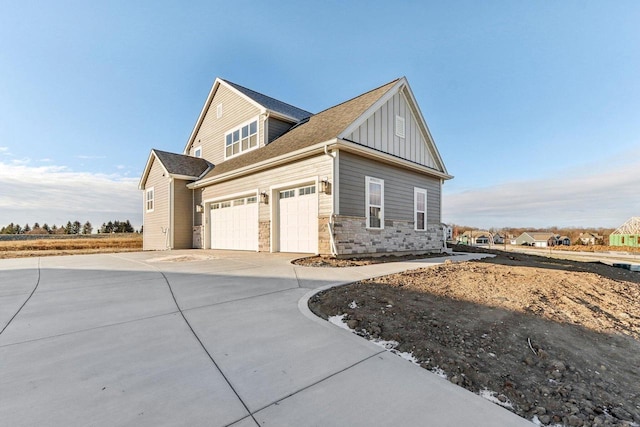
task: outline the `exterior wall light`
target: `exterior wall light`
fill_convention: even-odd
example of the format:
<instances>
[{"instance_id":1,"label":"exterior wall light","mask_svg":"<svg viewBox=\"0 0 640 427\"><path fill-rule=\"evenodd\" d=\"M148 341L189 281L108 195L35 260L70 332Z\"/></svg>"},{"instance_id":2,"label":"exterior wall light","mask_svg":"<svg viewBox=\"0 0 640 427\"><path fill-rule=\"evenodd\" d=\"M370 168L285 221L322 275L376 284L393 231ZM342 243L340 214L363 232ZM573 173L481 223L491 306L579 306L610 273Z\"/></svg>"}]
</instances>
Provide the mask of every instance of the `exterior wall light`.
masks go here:
<instances>
[{"instance_id":1,"label":"exterior wall light","mask_svg":"<svg viewBox=\"0 0 640 427\"><path fill-rule=\"evenodd\" d=\"M328 177L324 177L320 182L320 191L321 193L330 194L331 192L331 185L329 181Z\"/></svg>"},{"instance_id":2,"label":"exterior wall light","mask_svg":"<svg viewBox=\"0 0 640 427\"><path fill-rule=\"evenodd\" d=\"M260 202L264 204L268 204L269 197L267 192L265 191L264 191L260 193Z\"/></svg>"}]
</instances>

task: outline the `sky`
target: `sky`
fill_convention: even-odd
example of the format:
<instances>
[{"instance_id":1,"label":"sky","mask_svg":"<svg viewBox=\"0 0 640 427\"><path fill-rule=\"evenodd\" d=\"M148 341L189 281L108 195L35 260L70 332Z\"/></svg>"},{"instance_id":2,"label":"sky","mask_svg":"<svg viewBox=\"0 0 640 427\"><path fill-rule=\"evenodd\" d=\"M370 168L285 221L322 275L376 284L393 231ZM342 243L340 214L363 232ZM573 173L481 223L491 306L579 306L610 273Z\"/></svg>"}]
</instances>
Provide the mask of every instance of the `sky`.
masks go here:
<instances>
[{"instance_id":1,"label":"sky","mask_svg":"<svg viewBox=\"0 0 640 427\"><path fill-rule=\"evenodd\" d=\"M0 225L15 223L66 224L68 220L90 221L95 227L110 220L130 220L137 229L142 223L142 192L136 188L152 148L181 153L214 81L218 76L310 111L318 112L402 76L406 76L449 173L455 177L443 186L443 222L483 227L617 227L640 212L640 3L636 0L600 1L367 1L279 2L235 1L110 1L0 2Z\"/></svg>"}]
</instances>

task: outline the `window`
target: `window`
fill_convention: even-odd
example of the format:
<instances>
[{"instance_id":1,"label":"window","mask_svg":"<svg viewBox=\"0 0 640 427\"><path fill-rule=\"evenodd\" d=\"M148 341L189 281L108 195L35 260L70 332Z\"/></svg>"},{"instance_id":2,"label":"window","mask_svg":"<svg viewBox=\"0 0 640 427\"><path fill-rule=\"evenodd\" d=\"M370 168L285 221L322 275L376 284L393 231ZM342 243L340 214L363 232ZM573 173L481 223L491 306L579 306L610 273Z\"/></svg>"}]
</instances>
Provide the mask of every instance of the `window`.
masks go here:
<instances>
[{"instance_id":1,"label":"window","mask_svg":"<svg viewBox=\"0 0 640 427\"><path fill-rule=\"evenodd\" d=\"M216 116L218 119L222 118L223 114L223 105L218 103L216 111Z\"/></svg>"},{"instance_id":2,"label":"window","mask_svg":"<svg viewBox=\"0 0 640 427\"><path fill-rule=\"evenodd\" d=\"M194 157L201 158L202 156L202 147L200 146L195 148L193 153Z\"/></svg>"},{"instance_id":3,"label":"window","mask_svg":"<svg viewBox=\"0 0 640 427\"><path fill-rule=\"evenodd\" d=\"M238 199L233 201L233 206L237 206L244 205L245 203L245 199Z\"/></svg>"},{"instance_id":4,"label":"window","mask_svg":"<svg viewBox=\"0 0 640 427\"><path fill-rule=\"evenodd\" d=\"M397 137L404 138L405 136L405 120L404 118L400 116L396 116L395 123L395 133Z\"/></svg>"},{"instance_id":5,"label":"window","mask_svg":"<svg viewBox=\"0 0 640 427\"><path fill-rule=\"evenodd\" d=\"M427 218L426 208L427 204L427 191L424 189L414 187L414 216L415 230L426 230Z\"/></svg>"},{"instance_id":6,"label":"window","mask_svg":"<svg viewBox=\"0 0 640 427\"><path fill-rule=\"evenodd\" d=\"M151 213L154 209L154 189L153 187L146 190L146 195L145 199L146 205L146 211Z\"/></svg>"},{"instance_id":7,"label":"window","mask_svg":"<svg viewBox=\"0 0 640 427\"><path fill-rule=\"evenodd\" d=\"M367 228L384 229L384 180L366 176L365 180L366 184L365 190L366 220Z\"/></svg>"},{"instance_id":8,"label":"window","mask_svg":"<svg viewBox=\"0 0 640 427\"><path fill-rule=\"evenodd\" d=\"M283 199L295 197L295 190L285 190L287 191L282 191L279 193L280 199Z\"/></svg>"},{"instance_id":9,"label":"window","mask_svg":"<svg viewBox=\"0 0 640 427\"><path fill-rule=\"evenodd\" d=\"M246 200L247 205L248 204L252 204L257 203L257 197L255 196L251 197L248 197Z\"/></svg>"},{"instance_id":10,"label":"window","mask_svg":"<svg viewBox=\"0 0 640 427\"><path fill-rule=\"evenodd\" d=\"M257 119L251 122L231 131L225 135L225 158L229 158L251 149L257 148L258 142L258 124Z\"/></svg>"},{"instance_id":11,"label":"window","mask_svg":"<svg viewBox=\"0 0 640 427\"><path fill-rule=\"evenodd\" d=\"M310 186L301 188L299 188L298 193L299 196L314 194L315 194L315 184L314 186Z\"/></svg>"}]
</instances>

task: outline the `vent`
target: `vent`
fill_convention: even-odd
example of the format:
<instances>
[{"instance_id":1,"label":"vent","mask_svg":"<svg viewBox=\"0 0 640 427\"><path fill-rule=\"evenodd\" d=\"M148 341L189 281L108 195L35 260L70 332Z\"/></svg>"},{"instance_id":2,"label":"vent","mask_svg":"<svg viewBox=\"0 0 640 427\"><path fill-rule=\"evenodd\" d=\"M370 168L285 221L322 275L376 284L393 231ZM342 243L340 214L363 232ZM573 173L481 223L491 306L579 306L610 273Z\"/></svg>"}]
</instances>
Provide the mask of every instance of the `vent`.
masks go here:
<instances>
[{"instance_id":1,"label":"vent","mask_svg":"<svg viewBox=\"0 0 640 427\"><path fill-rule=\"evenodd\" d=\"M405 138L405 119L402 117L397 115L395 119L395 135L401 138Z\"/></svg>"},{"instance_id":2,"label":"vent","mask_svg":"<svg viewBox=\"0 0 640 427\"><path fill-rule=\"evenodd\" d=\"M217 107L217 112L216 114L218 119L222 117L223 115L223 106L222 104L218 104Z\"/></svg>"}]
</instances>

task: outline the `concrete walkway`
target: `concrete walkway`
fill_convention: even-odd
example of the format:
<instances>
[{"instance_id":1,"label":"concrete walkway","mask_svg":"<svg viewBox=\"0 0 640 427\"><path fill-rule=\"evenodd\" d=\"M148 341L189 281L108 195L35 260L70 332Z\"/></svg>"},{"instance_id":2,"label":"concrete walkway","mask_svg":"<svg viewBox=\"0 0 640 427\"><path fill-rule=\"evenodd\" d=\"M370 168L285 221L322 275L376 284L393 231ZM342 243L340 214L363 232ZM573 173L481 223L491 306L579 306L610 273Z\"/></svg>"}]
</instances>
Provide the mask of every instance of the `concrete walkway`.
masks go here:
<instances>
[{"instance_id":1,"label":"concrete walkway","mask_svg":"<svg viewBox=\"0 0 640 427\"><path fill-rule=\"evenodd\" d=\"M111 425L304 426L372 426L376 425L421 426L505 426L532 425L506 410L313 315L306 309L306 301L318 288L443 262L438 259L339 269L293 267L290 255L211 251L176 251L6 260L0 260L0 419L3 425L94 426ZM463 261L477 255L468 255L452 258Z\"/></svg>"}]
</instances>

